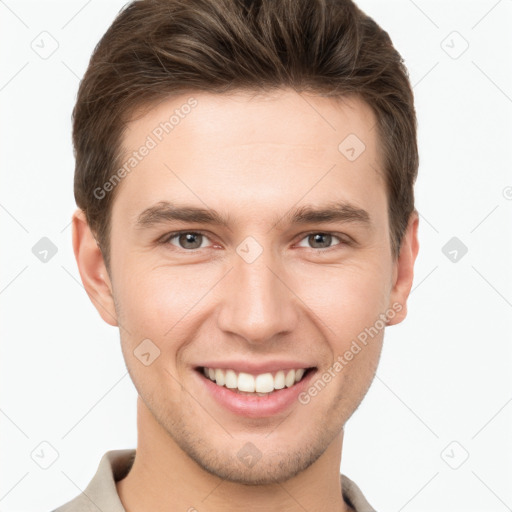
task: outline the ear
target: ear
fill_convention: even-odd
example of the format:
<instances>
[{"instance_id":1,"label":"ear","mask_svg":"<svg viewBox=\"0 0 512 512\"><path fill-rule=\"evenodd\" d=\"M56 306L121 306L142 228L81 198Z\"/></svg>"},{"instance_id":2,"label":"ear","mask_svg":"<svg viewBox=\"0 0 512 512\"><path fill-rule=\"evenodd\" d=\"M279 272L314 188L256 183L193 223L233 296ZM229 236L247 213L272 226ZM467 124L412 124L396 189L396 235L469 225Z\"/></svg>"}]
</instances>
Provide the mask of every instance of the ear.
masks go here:
<instances>
[{"instance_id":1,"label":"ear","mask_svg":"<svg viewBox=\"0 0 512 512\"><path fill-rule=\"evenodd\" d=\"M414 276L414 265L419 249L419 244L417 234L419 219L418 212L414 210L409 219L408 225L404 234L399 255L394 265L393 279L389 307L396 303L400 304L402 307L393 318L388 320L387 325L394 325L403 321L407 314L407 300L411 290Z\"/></svg>"},{"instance_id":2,"label":"ear","mask_svg":"<svg viewBox=\"0 0 512 512\"><path fill-rule=\"evenodd\" d=\"M85 214L82 209L77 209L72 216L72 232L73 248L82 282L87 293L92 302L105 322L113 326L118 326L117 317L112 292L112 286L103 259L103 255L97 242L87 222Z\"/></svg>"}]
</instances>

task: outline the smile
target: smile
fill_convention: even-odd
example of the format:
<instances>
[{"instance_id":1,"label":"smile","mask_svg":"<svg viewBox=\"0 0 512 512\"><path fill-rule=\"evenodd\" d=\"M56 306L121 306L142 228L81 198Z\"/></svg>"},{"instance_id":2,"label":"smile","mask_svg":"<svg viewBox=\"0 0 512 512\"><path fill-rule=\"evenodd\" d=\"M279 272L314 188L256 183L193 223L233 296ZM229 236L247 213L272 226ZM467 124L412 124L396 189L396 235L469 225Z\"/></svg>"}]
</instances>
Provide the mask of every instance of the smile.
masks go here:
<instances>
[{"instance_id":1,"label":"smile","mask_svg":"<svg viewBox=\"0 0 512 512\"><path fill-rule=\"evenodd\" d=\"M299 383L309 369L304 368L285 370L281 370L272 373L268 372L257 375L253 375L245 372L236 372L231 369L207 368L202 366L202 371L205 376L219 386L228 388L241 393L260 396L264 396L281 389L292 387L295 383Z\"/></svg>"},{"instance_id":2,"label":"smile","mask_svg":"<svg viewBox=\"0 0 512 512\"><path fill-rule=\"evenodd\" d=\"M298 399L299 394L306 389L317 370L316 367L279 370L272 372L253 374L242 372L236 372L232 369L214 368L202 366L195 368L194 374L199 378L199 384L218 406L239 416L250 418L267 418L277 414L286 412L291 407L305 407Z\"/></svg>"}]
</instances>

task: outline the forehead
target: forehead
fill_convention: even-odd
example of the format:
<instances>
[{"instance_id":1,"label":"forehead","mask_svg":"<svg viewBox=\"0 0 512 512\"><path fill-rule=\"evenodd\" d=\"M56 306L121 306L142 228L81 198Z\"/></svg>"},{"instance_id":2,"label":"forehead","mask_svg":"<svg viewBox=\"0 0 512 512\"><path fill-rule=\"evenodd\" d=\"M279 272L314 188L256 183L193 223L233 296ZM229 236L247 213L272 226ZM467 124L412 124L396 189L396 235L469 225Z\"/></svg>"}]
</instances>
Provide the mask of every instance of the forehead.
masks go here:
<instances>
[{"instance_id":1,"label":"forehead","mask_svg":"<svg viewBox=\"0 0 512 512\"><path fill-rule=\"evenodd\" d=\"M336 99L282 89L269 95L240 92L229 94L214 94L203 92L181 95L162 101L129 122L123 136L121 162L125 170L113 207L134 223L138 214L153 204L166 200L190 203L222 210L230 206L248 212L248 205L253 205L263 211L267 208L291 206L307 196L308 204L325 199L332 201L349 199L378 205L382 200L384 185L378 152L376 120L371 107L355 96Z\"/></svg>"}]
</instances>

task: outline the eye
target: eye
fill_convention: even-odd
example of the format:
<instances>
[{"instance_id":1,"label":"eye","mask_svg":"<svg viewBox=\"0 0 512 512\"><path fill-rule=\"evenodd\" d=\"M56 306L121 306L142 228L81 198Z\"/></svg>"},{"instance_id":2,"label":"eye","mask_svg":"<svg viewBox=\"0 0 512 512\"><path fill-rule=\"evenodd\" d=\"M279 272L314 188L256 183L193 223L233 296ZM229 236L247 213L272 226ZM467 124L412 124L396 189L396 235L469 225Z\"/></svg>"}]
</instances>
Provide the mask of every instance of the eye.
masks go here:
<instances>
[{"instance_id":1,"label":"eye","mask_svg":"<svg viewBox=\"0 0 512 512\"><path fill-rule=\"evenodd\" d=\"M337 239L340 243L334 245L340 245L344 242L339 236L333 235L329 233L315 232L317 233L311 233L305 236L302 240L307 240L308 244L309 242L313 246L309 248L318 249L328 249L332 247L331 243L333 239ZM298 246L304 246L300 244Z\"/></svg>"},{"instance_id":2,"label":"eye","mask_svg":"<svg viewBox=\"0 0 512 512\"><path fill-rule=\"evenodd\" d=\"M169 244L175 247L191 252L207 247L210 240L205 234L201 232L185 231L168 233L160 242L162 244ZM318 232L310 233L303 237L297 246L306 247L312 249L331 249L339 245L349 245L349 241L345 241L339 236L330 233ZM303 245L304 241L310 245L307 246ZM339 243L332 244L336 239Z\"/></svg>"},{"instance_id":3,"label":"eye","mask_svg":"<svg viewBox=\"0 0 512 512\"><path fill-rule=\"evenodd\" d=\"M162 241L163 244L169 243L176 246L177 245L171 242L176 239L178 243L177 247L183 249L190 250L199 249L203 247L202 242L209 239L205 235L199 232L177 232L168 234Z\"/></svg>"}]
</instances>

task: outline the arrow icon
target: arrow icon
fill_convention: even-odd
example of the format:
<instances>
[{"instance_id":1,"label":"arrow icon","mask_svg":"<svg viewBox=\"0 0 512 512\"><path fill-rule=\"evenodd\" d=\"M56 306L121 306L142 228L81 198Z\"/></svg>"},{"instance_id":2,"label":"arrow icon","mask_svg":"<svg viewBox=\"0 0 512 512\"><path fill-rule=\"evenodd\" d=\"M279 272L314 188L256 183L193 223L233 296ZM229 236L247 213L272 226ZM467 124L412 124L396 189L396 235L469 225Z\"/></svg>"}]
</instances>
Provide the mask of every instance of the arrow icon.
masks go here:
<instances>
[{"instance_id":1,"label":"arrow icon","mask_svg":"<svg viewBox=\"0 0 512 512\"><path fill-rule=\"evenodd\" d=\"M456 31L452 31L441 41L440 45L444 52L451 58L455 60L459 58L463 54L464 54L469 47L469 43L460 33Z\"/></svg>"},{"instance_id":2,"label":"arrow icon","mask_svg":"<svg viewBox=\"0 0 512 512\"><path fill-rule=\"evenodd\" d=\"M150 340L151 339L146 338L134 349L133 353L141 363L147 366L151 365L160 355L160 350L157 345Z\"/></svg>"},{"instance_id":3,"label":"arrow icon","mask_svg":"<svg viewBox=\"0 0 512 512\"><path fill-rule=\"evenodd\" d=\"M42 237L32 248L31 250L34 256L37 257L40 262L45 263L49 262L55 255L58 251L58 249L48 237Z\"/></svg>"},{"instance_id":4,"label":"arrow icon","mask_svg":"<svg viewBox=\"0 0 512 512\"><path fill-rule=\"evenodd\" d=\"M263 250L261 246L251 235L242 240L237 247L236 251L239 255L245 262L250 264L254 261L259 257Z\"/></svg>"},{"instance_id":5,"label":"arrow icon","mask_svg":"<svg viewBox=\"0 0 512 512\"><path fill-rule=\"evenodd\" d=\"M469 452L457 441L453 441L448 445L447 445L441 453L441 457L444 461L451 469L456 470L460 467L466 462L469 457Z\"/></svg>"},{"instance_id":6,"label":"arrow icon","mask_svg":"<svg viewBox=\"0 0 512 512\"><path fill-rule=\"evenodd\" d=\"M453 263L458 263L468 252L468 248L460 239L456 237L452 237L441 249L442 253Z\"/></svg>"},{"instance_id":7,"label":"arrow icon","mask_svg":"<svg viewBox=\"0 0 512 512\"><path fill-rule=\"evenodd\" d=\"M31 451L30 456L33 461L42 469L47 469L59 458L59 454L55 448L47 441L44 441L40 443Z\"/></svg>"},{"instance_id":8,"label":"arrow icon","mask_svg":"<svg viewBox=\"0 0 512 512\"><path fill-rule=\"evenodd\" d=\"M355 134L351 133L341 141L338 147L339 152L348 160L352 162L354 161L365 151L366 147L363 141Z\"/></svg>"},{"instance_id":9,"label":"arrow icon","mask_svg":"<svg viewBox=\"0 0 512 512\"><path fill-rule=\"evenodd\" d=\"M237 454L237 456L242 463L248 467L252 468L258 461L262 456L261 451L252 443L248 442L241 448Z\"/></svg>"}]
</instances>

